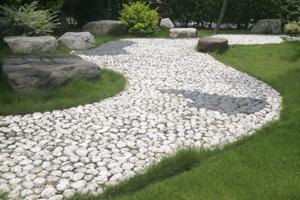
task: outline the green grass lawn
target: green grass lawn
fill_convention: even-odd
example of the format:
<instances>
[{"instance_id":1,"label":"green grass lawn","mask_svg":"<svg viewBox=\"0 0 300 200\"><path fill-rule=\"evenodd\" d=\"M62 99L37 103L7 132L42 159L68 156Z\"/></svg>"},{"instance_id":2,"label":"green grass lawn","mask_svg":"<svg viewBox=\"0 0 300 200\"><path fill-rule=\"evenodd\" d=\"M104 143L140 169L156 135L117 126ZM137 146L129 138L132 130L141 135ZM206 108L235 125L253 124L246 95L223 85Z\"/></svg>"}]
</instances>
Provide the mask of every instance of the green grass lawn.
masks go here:
<instances>
[{"instance_id":1,"label":"green grass lawn","mask_svg":"<svg viewBox=\"0 0 300 200\"><path fill-rule=\"evenodd\" d=\"M226 146L223 150L206 151L194 150L187 150L179 153L174 157L165 159L159 164L152 167L143 175L137 176L117 186L110 188L103 194L98 196L80 195L73 196L72 200L171 200L199 200L203 199L248 200L264 199L277 200L295 200L300 199L300 76L300 43L282 43L284 44L272 45L234 46L226 53L214 56L219 60L239 70L243 71L260 79L271 85L280 92L283 97L283 108L280 120L267 125L252 136L244 139L234 144Z\"/></svg>"},{"instance_id":2,"label":"green grass lawn","mask_svg":"<svg viewBox=\"0 0 300 200\"><path fill-rule=\"evenodd\" d=\"M115 95L124 89L126 82L125 78L120 74L111 70L103 69L99 79L94 81L88 81L80 80L74 81L63 87L57 89L50 93L42 92L27 94L17 94L11 90L6 81L4 81L0 73L0 115L19 114L23 114L37 112L49 111L58 109L62 109L94 102L98 101L102 99L110 97Z\"/></svg>"}]
</instances>

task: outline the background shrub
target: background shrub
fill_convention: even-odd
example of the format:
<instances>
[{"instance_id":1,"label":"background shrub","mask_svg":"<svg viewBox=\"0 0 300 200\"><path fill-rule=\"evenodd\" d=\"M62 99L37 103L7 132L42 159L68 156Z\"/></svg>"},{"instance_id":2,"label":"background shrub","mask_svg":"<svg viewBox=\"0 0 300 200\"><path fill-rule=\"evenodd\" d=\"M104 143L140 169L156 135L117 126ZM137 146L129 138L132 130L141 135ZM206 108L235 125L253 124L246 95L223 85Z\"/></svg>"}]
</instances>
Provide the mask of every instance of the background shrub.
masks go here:
<instances>
[{"instance_id":1,"label":"background shrub","mask_svg":"<svg viewBox=\"0 0 300 200\"><path fill-rule=\"evenodd\" d=\"M250 24L254 23L260 19L267 19L278 18L283 20L283 22L291 21L297 21L300 15L300 0L257 0L253 1L247 0L230 0L228 4L227 11L225 14L224 23L230 23L235 25L239 28L248 28ZM168 14L173 21L177 21L182 26L187 26L190 22L195 22L195 26L211 28L212 24L217 22L218 17L220 13L222 5L223 0L188 0L184 1L180 0L167 0Z\"/></svg>"},{"instance_id":2,"label":"background shrub","mask_svg":"<svg viewBox=\"0 0 300 200\"><path fill-rule=\"evenodd\" d=\"M43 35L47 34L52 33L55 28L58 27L59 23L57 18L56 13L54 13L49 10L38 10L38 2L34 0L34 2L17 7L12 5L11 6L7 5L0 5L0 14L2 15L1 19L2 23L6 24L10 31L16 34L35 35Z\"/></svg>"},{"instance_id":3,"label":"background shrub","mask_svg":"<svg viewBox=\"0 0 300 200\"><path fill-rule=\"evenodd\" d=\"M104 19L118 19L119 17L119 13L122 9L124 4L129 2L129 0L87 0L65 0L62 9L68 17L72 17L76 20L79 27L83 25L88 22L93 21Z\"/></svg>"},{"instance_id":4,"label":"background shrub","mask_svg":"<svg viewBox=\"0 0 300 200\"><path fill-rule=\"evenodd\" d=\"M294 0L229 0L227 11L224 18L224 23L229 23L235 25L239 28L247 28L258 20L268 18L281 18L284 24L293 21L300 21L300 0ZM39 9L50 9L59 13L61 24L64 24L65 18L72 19L72 25L82 26L87 22L104 19L120 19L120 12L123 8L123 4L127 4L130 2L135 2L138 0L55 0L37 0ZM159 3L154 3L149 7L155 8L159 5L164 8L162 13L163 17L169 17L179 25L184 26L188 26L192 21L196 27L211 28L214 22L216 24L222 5L223 0L160 0ZM7 4L17 6L17 7L33 1L34 0L0 0L0 5ZM145 3L154 2L153 0L139 0Z\"/></svg>"},{"instance_id":5,"label":"background shrub","mask_svg":"<svg viewBox=\"0 0 300 200\"><path fill-rule=\"evenodd\" d=\"M286 33L290 35L295 36L300 34L300 22L288 22L290 23L286 24L284 29L285 33Z\"/></svg>"},{"instance_id":6,"label":"background shrub","mask_svg":"<svg viewBox=\"0 0 300 200\"><path fill-rule=\"evenodd\" d=\"M155 33L158 29L159 16L156 10L151 10L149 5L146 4L141 2L134 2L136 3L131 3L127 5L124 5L124 7L120 14L120 17L121 21L127 24L129 28L129 33L139 35L146 35Z\"/></svg>"},{"instance_id":7,"label":"background shrub","mask_svg":"<svg viewBox=\"0 0 300 200\"><path fill-rule=\"evenodd\" d=\"M298 0L286 0L284 4L283 5L283 18L284 18L286 22L299 21L300 21L300 1Z\"/></svg>"}]
</instances>

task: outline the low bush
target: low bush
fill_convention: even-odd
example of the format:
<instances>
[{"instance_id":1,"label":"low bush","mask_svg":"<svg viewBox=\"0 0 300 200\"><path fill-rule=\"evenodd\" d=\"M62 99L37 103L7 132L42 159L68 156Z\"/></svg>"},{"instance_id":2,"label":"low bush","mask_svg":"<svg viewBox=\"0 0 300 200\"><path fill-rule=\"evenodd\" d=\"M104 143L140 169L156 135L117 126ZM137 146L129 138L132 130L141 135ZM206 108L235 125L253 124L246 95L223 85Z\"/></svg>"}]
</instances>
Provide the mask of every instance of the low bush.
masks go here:
<instances>
[{"instance_id":1,"label":"low bush","mask_svg":"<svg viewBox=\"0 0 300 200\"><path fill-rule=\"evenodd\" d=\"M285 25L284 30L286 34L294 36L299 35L300 35L300 22L289 22L289 23Z\"/></svg>"},{"instance_id":2,"label":"low bush","mask_svg":"<svg viewBox=\"0 0 300 200\"><path fill-rule=\"evenodd\" d=\"M49 10L38 10L38 1L33 1L32 3L17 7L12 5L0 5L0 15L3 15L2 20L6 24L9 29L8 32L15 34L34 35L43 35L48 34L53 32L53 30L59 26L59 20L57 19L57 15Z\"/></svg>"},{"instance_id":3,"label":"low bush","mask_svg":"<svg viewBox=\"0 0 300 200\"><path fill-rule=\"evenodd\" d=\"M136 2L134 3L130 3L124 6L123 10L121 11L120 16L121 21L127 24L129 28L129 33L136 35L147 35L154 34L158 29L159 18L158 14L156 10L151 10L149 5L145 4L141 2Z\"/></svg>"}]
</instances>

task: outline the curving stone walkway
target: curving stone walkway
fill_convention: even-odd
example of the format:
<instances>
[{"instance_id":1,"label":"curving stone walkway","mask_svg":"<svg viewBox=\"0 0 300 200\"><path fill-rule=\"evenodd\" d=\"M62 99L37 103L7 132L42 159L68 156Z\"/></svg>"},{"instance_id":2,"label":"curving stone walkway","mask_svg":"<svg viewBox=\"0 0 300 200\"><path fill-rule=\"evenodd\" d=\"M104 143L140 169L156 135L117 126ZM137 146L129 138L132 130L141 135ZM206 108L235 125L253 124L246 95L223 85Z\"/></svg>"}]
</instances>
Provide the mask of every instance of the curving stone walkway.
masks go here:
<instances>
[{"instance_id":1,"label":"curving stone walkway","mask_svg":"<svg viewBox=\"0 0 300 200\"><path fill-rule=\"evenodd\" d=\"M193 39L170 40L166 39L131 39L108 43L100 48L81 54L82 57L104 67L119 71L127 76L129 83L126 90L119 95L97 103L64 110L21 116L0 117L0 190L9 191L10 198L15 198L19 195L28 200L39 199L59 200L77 192L101 192L106 185L114 184L144 170L150 164L158 160L163 156L174 153L178 149L188 146L194 146L207 148L235 141L240 137L250 134L256 129L270 121L278 118L281 100L280 95L273 89L264 83L224 65L207 54L202 54L195 51L197 40Z\"/></svg>"}]
</instances>

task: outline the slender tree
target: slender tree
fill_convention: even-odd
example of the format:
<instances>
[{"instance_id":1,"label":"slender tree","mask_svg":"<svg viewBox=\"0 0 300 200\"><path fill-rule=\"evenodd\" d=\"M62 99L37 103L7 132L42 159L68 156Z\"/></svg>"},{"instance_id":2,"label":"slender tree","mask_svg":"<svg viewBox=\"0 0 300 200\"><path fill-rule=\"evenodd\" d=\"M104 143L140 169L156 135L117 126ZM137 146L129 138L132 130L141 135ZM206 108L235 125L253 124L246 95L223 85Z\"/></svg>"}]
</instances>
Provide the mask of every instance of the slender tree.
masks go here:
<instances>
[{"instance_id":1,"label":"slender tree","mask_svg":"<svg viewBox=\"0 0 300 200\"><path fill-rule=\"evenodd\" d=\"M215 32L218 32L219 29L221 24L222 24L226 11L229 0L223 0L223 3L220 15L219 14L219 18L217 24L215 28Z\"/></svg>"}]
</instances>

